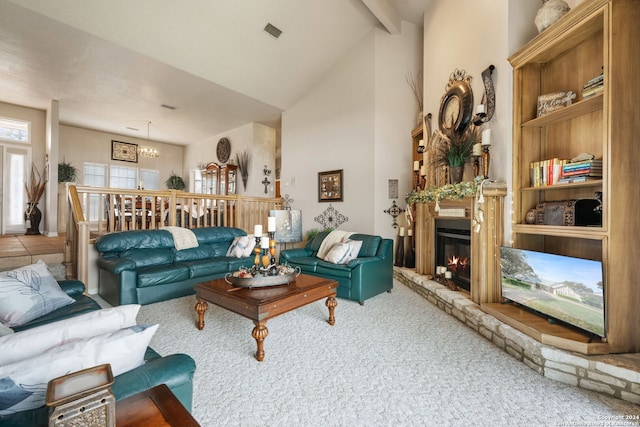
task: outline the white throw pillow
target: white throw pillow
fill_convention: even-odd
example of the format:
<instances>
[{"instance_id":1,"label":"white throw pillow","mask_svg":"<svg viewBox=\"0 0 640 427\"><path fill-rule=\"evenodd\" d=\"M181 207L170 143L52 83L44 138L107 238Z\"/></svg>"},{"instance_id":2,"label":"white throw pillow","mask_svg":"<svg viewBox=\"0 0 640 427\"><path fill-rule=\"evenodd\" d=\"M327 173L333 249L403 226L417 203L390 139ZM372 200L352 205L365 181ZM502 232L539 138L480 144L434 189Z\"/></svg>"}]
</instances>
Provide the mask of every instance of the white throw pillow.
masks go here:
<instances>
[{"instance_id":1,"label":"white throw pillow","mask_svg":"<svg viewBox=\"0 0 640 427\"><path fill-rule=\"evenodd\" d=\"M47 385L50 380L64 375L101 364L110 363L114 377L143 364L145 351L159 325L138 325L83 340L74 341L52 349L38 356L5 366L0 367L0 416L44 406Z\"/></svg>"},{"instance_id":2,"label":"white throw pillow","mask_svg":"<svg viewBox=\"0 0 640 427\"><path fill-rule=\"evenodd\" d=\"M41 259L35 264L9 271L0 272L0 322L9 327L20 326L60 308L73 303L75 300L62 291L56 280L48 270L46 265Z\"/></svg>"},{"instance_id":3,"label":"white throw pillow","mask_svg":"<svg viewBox=\"0 0 640 427\"><path fill-rule=\"evenodd\" d=\"M345 242L337 243L333 246L323 260L336 264L347 264L353 259L357 258L360 249L362 245L362 241L346 240Z\"/></svg>"},{"instance_id":4,"label":"white throw pillow","mask_svg":"<svg viewBox=\"0 0 640 427\"><path fill-rule=\"evenodd\" d=\"M0 337L15 333L14 332L13 329L10 328L0 323ZM2 347L0 344L0 348Z\"/></svg>"},{"instance_id":5,"label":"white throw pillow","mask_svg":"<svg viewBox=\"0 0 640 427\"><path fill-rule=\"evenodd\" d=\"M251 236L239 236L234 238L227 252L226 256L239 258L243 257L247 257L251 255L253 250L255 246L255 239Z\"/></svg>"},{"instance_id":6,"label":"white throw pillow","mask_svg":"<svg viewBox=\"0 0 640 427\"><path fill-rule=\"evenodd\" d=\"M0 337L0 366L2 366L39 355L49 349L75 340L88 338L132 326L136 324L136 317L140 308L139 304L131 304L98 310L36 327L5 336Z\"/></svg>"}]
</instances>

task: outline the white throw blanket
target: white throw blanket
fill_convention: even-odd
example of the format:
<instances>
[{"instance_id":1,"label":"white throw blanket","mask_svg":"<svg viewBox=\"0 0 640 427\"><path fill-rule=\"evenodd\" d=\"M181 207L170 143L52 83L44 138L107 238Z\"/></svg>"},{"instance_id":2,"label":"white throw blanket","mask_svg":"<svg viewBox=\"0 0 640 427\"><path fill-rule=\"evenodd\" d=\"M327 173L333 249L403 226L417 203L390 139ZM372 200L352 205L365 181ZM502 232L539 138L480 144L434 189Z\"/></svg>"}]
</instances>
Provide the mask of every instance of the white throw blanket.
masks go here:
<instances>
[{"instance_id":1,"label":"white throw blanket","mask_svg":"<svg viewBox=\"0 0 640 427\"><path fill-rule=\"evenodd\" d=\"M334 230L329 233L322 242L319 248L316 257L324 259L327 254L333 246L337 243L343 242L345 240L355 232L350 232L338 230Z\"/></svg>"},{"instance_id":2,"label":"white throw blanket","mask_svg":"<svg viewBox=\"0 0 640 427\"><path fill-rule=\"evenodd\" d=\"M176 250L181 250L191 248L198 247L198 242L196 237L194 233L189 229L175 226L166 226L161 228L168 231L172 234Z\"/></svg>"}]
</instances>

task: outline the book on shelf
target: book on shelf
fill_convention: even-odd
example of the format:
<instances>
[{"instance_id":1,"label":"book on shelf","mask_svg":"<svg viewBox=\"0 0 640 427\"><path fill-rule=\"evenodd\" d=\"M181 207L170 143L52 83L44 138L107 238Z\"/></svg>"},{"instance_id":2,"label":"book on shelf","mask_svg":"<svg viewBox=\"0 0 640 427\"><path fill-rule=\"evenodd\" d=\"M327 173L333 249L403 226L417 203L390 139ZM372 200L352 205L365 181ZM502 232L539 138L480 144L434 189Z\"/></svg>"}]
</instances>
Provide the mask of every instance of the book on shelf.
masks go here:
<instances>
[{"instance_id":1,"label":"book on shelf","mask_svg":"<svg viewBox=\"0 0 640 427\"><path fill-rule=\"evenodd\" d=\"M548 186L555 185L560 178L562 171L562 166L568 160L564 160L557 158L554 158L545 160L533 162L530 163L530 187Z\"/></svg>"},{"instance_id":2,"label":"book on shelf","mask_svg":"<svg viewBox=\"0 0 640 427\"><path fill-rule=\"evenodd\" d=\"M583 87L581 91L581 94L584 99L594 96L602 92L604 88L603 86L604 80L604 75L602 72L601 74L588 81Z\"/></svg>"},{"instance_id":3,"label":"book on shelf","mask_svg":"<svg viewBox=\"0 0 640 427\"><path fill-rule=\"evenodd\" d=\"M563 177L558 180L557 185L572 183L577 183L591 181L596 180L600 180L601 178L602 177L583 176L585 175L581 176L569 177Z\"/></svg>"},{"instance_id":4,"label":"book on shelf","mask_svg":"<svg viewBox=\"0 0 640 427\"><path fill-rule=\"evenodd\" d=\"M585 161L581 161L572 163L567 163L562 165L562 169L561 176L564 177L585 175L586 176L602 176L602 160L589 160Z\"/></svg>"}]
</instances>

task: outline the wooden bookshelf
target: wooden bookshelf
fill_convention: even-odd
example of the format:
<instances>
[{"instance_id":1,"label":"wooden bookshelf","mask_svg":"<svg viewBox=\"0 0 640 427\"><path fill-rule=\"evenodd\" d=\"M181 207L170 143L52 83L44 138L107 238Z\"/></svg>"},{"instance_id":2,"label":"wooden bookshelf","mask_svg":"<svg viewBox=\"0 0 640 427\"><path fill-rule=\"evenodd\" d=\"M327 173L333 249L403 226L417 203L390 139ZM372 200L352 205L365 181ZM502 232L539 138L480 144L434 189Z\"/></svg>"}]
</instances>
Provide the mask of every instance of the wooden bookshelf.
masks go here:
<instances>
[{"instance_id":1,"label":"wooden bookshelf","mask_svg":"<svg viewBox=\"0 0 640 427\"><path fill-rule=\"evenodd\" d=\"M484 310L542 342L586 354L640 352L640 309L640 300L635 263L640 256L640 245L635 238L639 229L640 198L634 184L640 181L640 146L637 142L640 126L636 106L640 97L640 61L635 43L640 39L640 2L624 0L585 0L509 58L514 69L513 142L513 247L603 261L603 269L606 339L601 342L588 342L583 334L576 334L554 325L549 327L535 314L516 309L511 304L483 305ZM526 213L540 202L593 198L596 191L602 192L602 225L591 227L569 227L525 224ZM543 187L530 187L529 167L532 162L553 158L569 159L586 152L602 160L602 179ZM575 91L577 98L571 105L537 118L537 99L539 95L567 90ZM602 93L581 100L581 88L590 80L601 73L605 74Z\"/></svg>"}]
</instances>

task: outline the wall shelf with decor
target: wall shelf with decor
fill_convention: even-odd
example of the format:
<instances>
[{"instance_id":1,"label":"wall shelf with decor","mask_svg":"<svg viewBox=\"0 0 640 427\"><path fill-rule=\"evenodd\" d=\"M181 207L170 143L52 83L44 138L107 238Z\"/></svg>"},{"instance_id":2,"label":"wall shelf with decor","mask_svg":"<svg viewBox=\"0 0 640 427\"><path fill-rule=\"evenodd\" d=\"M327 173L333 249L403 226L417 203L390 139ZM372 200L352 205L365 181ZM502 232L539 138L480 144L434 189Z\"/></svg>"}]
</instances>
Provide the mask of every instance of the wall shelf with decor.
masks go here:
<instances>
[{"instance_id":1,"label":"wall shelf with decor","mask_svg":"<svg viewBox=\"0 0 640 427\"><path fill-rule=\"evenodd\" d=\"M514 69L513 144L513 247L517 248L600 261L603 266L605 329L605 338L594 337L585 332L576 334L570 327L541 328L538 316L519 316L510 304L485 304L482 308L524 333L558 347L587 354L640 352L640 335L636 332L640 321L640 294L637 290L637 272L631 261L640 258L640 245L628 236L637 235L640 201L634 184L640 181L640 146L637 142L640 126L635 108L630 108L640 100L640 58L636 53L635 40L640 39L640 2L619 0L585 0L509 58ZM602 177L590 181L539 187L532 186L530 168L533 163L555 158L571 159L583 153L589 153L602 160ZM601 223L583 226L538 225L527 223L527 213L543 202L552 203L575 199L595 199L594 192L601 192ZM538 118L538 96L569 90L578 95L571 104ZM601 74L601 87L596 95L582 99L581 92Z\"/></svg>"}]
</instances>

